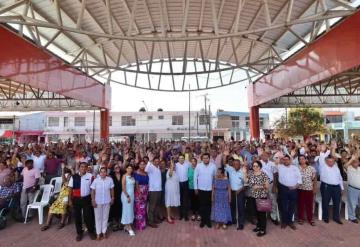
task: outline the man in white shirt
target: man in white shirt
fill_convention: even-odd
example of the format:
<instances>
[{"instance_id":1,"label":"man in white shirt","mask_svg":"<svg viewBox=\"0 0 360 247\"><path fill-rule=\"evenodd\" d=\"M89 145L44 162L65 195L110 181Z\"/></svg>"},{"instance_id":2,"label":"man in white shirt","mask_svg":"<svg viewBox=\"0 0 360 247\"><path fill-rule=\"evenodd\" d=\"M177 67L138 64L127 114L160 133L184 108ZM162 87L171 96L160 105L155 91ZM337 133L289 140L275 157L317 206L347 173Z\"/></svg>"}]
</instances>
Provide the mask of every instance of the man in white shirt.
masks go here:
<instances>
[{"instance_id":1,"label":"man in white shirt","mask_svg":"<svg viewBox=\"0 0 360 247\"><path fill-rule=\"evenodd\" d=\"M145 169L149 177L149 197L148 220L148 226L152 227L153 228L158 228L157 224L161 223L160 222L160 210L161 198L162 184L161 171L159 166L160 162L159 158L155 157L153 161L153 164L149 161L146 166Z\"/></svg>"},{"instance_id":2,"label":"man in white shirt","mask_svg":"<svg viewBox=\"0 0 360 247\"><path fill-rule=\"evenodd\" d=\"M210 163L210 154L206 153L202 155L202 163L198 164L195 169L194 174L194 185L195 193L199 195L199 209L201 217L201 221L200 226L202 228L206 225L211 229L211 219L210 221L211 208L212 202L211 204L212 187L216 172L216 166L214 163Z\"/></svg>"},{"instance_id":3,"label":"man in white shirt","mask_svg":"<svg viewBox=\"0 0 360 247\"><path fill-rule=\"evenodd\" d=\"M96 240L94 222L94 213L91 200L91 189L90 187L93 180L93 177L91 173L87 173L88 163L82 162L79 167L79 173L72 176L69 181L68 186L70 189L71 201L70 199L69 203L71 207L73 205L75 216L75 222L77 234L76 241L81 241L83 236L83 218L87 228L91 239Z\"/></svg>"},{"instance_id":4,"label":"man in white shirt","mask_svg":"<svg viewBox=\"0 0 360 247\"><path fill-rule=\"evenodd\" d=\"M340 215L340 211L341 195L343 188L344 190L343 184L343 180L338 167L335 162L335 158L330 155L330 150L327 150L326 146L322 144L319 160L320 179L321 183L320 189L322 200L322 211L323 213L322 218L325 223L329 223L329 204L331 199L333 203L333 218L336 223L341 224Z\"/></svg>"},{"instance_id":5,"label":"man in white shirt","mask_svg":"<svg viewBox=\"0 0 360 247\"><path fill-rule=\"evenodd\" d=\"M31 158L34 162L34 168L38 169L42 174L44 171L46 156L45 154L42 154L40 150L36 150L35 149L34 154L31 155Z\"/></svg>"},{"instance_id":6,"label":"man in white shirt","mask_svg":"<svg viewBox=\"0 0 360 247\"><path fill-rule=\"evenodd\" d=\"M281 222L281 228L283 229L289 226L291 229L296 230L296 226L294 225L293 220L298 195L297 188L302 182L302 177L299 168L292 164L291 158L289 155L285 155L283 159L283 164L279 164L277 167L278 171L279 197L280 204Z\"/></svg>"},{"instance_id":7,"label":"man in white shirt","mask_svg":"<svg viewBox=\"0 0 360 247\"><path fill-rule=\"evenodd\" d=\"M349 220L352 222L357 224L358 222L355 211L357 206L359 206L360 198L360 169L359 164L360 162L359 157L355 156L354 155L348 163L344 164L344 168L346 169L348 181L348 192L347 196L348 200L348 210Z\"/></svg>"},{"instance_id":8,"label":"man in white shirt","mask_svg":"<svg viewBox=\"0 0 360 247\"><path fill-rule=\"evenodd\" d=\"M188 217L189 203L188 204L189 197L188 178L189 162L185 161L185 157L182 153L179 156L179 161L180 162L176 163L175 168L176 172L179 177L180 185L180 220L185 219L185 221L189 221Z\"/></svg>"},{"instance_id":9,"label":"man in white shirt","mask_svg":"<svg viewBox=\"0 0 360 247\"><path fill-rule=\"evenodd\" d=\"M269 154L265 152L263 152L260 156L260 161L262 164L262 171L264 171L269 178L269 185L270 183L269 191L269 195L272 202L272 210L270 214L271 221L276 225L278 225L280 219L278 219L277 214L277 206L278 208L277 201L277 196L275 188L276 188L278 172L275 163L269 160Z\"/></svg>"}]
</instances>

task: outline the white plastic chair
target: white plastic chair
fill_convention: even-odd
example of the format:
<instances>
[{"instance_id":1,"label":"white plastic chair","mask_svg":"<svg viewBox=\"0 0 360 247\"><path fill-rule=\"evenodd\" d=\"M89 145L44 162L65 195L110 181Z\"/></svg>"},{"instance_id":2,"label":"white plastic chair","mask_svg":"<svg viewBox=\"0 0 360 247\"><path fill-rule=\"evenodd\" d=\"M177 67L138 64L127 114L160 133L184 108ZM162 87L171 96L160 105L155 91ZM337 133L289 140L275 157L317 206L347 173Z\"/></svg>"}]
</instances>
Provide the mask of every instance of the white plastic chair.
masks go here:
<instances>
[{"instance_id":1,"label":"white plastic chair","mask_svg":"<svg viewBox=\"0 0 360 247\"><path fill-rule=\"evenodd\" d=\"M48 184L40 186L40 190L43 192L42 197L40 202L37 202L36 200L39 194L39 190L35 195L33 203L29 204L27 207L27 209L24 224L28 223L27 222L28 213L30 209L36 209L38 210L39 224L43 224L43 212L44 207L48 206L52 192L55 186Z\"/></svg>"},{"instance_id":2,"label":"white plastic chair","mask_svg":"<svg viewBox=\"0 0 360 247\"><path fill-rule=\"evenodd\" d=\"M54 185L54 189L52 193L52 195L54 195L60 193L62 184L62 177L55 177L51 179L49 183L50 185Z\"/></svg>"}]
</instances>

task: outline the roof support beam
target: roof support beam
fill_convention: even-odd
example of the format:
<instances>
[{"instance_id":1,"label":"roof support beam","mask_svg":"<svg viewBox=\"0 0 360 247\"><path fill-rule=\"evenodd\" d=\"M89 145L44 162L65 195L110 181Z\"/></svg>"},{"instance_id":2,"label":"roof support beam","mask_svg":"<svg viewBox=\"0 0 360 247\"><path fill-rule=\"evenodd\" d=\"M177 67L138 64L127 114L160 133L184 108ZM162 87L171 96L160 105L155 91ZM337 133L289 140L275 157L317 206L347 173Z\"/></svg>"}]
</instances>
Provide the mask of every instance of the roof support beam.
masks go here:
<instances>
[{"instance_id":1,"label":"roof support beam","mask_svg":"<svg viewBox=\"0 0 360 247\"><path fill-rule=\"evenodd\" d=\"M277 67L270 73L262 77L253 84L248 87L248 98L250 107L263 104L283 95L290 93L296 90L316 83L360 65L360 61L356 55L360 49L360 37L357 32L360 21L360 12L357 12L335 27L320 39L313 42L311 46L306 47L282 64ZM347 46L343 45L343 40L347 40ZM332 50L327 48L332 46Z\"/></svg>"}]
</instances>

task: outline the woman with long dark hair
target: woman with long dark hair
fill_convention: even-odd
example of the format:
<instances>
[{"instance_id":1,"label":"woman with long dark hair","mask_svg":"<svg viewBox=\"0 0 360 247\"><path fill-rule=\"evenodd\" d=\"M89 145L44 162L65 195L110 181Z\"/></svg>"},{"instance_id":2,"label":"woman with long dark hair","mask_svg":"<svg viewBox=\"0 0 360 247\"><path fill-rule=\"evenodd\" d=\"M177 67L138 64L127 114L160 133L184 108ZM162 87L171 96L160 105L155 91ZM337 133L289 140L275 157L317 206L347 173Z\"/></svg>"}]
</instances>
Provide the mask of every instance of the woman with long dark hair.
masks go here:
<instances>
[{"instance_id":1,"label":"woman with long dark hair","mask_svg":"<svg viewBox=\"0 0 360 247\"><path fill-rule=\"evenodd\" d=\"M146 165L144 161L139 162L139 168L134 174L134 178L136 182L135 197L135 228L138 230L144 230L146 226L146 222L147 212L146 214L147 206L147 202L149 186L149 178L146 172L145 171L145 167Z\"/></svg>"}]
</instances>

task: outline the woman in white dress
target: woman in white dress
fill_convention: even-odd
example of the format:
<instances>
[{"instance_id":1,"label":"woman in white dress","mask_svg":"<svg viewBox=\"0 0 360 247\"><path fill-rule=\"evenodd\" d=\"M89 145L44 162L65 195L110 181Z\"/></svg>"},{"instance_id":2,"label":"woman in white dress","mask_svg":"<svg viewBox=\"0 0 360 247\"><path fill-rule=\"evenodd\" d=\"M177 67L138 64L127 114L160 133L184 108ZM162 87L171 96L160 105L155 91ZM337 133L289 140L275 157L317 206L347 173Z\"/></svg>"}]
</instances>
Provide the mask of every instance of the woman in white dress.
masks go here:
<instances>
[{"instance_id":1,"label":"woman in white dress","mask_svg":"<svg viewBox=\"0 0 360 247\"><path fill-rule=\"evenodd\" d=\"M121 222L125 227L124 226L125 231L127 231L130 236L135 236L135 234L132 228L132 226L134 219L134 191L135 181L132 175L133 170L132 166L128 164L126 167L126 173L123 175L122 180L122 191L121 195L122 209L122 215Z\"/></svg>"},{"instance_id":2,"label":"woman in white dress","mask_svg":"<svg viewBox=\"0 0 360 247\"><path fill-rule=\"evenodd\" d=\"M167 212L167 222L174 225L174 221L171 215L171 207L179 207L180 205L180 193L179 182L179 178L175 171L174 167L174 163L172 159L171 161L170 168L167 173L166 175L165 194L165 204Z\"/></svg>"}]
</instances>

